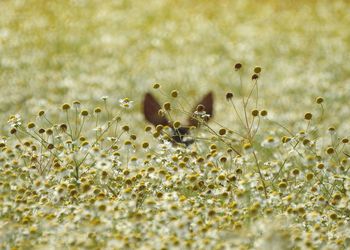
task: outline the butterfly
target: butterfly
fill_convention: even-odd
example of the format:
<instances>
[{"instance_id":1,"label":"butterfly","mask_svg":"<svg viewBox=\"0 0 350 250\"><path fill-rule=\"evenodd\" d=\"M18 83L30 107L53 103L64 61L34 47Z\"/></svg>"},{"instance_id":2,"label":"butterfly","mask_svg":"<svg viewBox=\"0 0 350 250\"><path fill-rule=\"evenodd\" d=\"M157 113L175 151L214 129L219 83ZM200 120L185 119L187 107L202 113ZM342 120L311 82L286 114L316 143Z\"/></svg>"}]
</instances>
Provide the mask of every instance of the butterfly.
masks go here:
<instances>
[{"instance_id":1,"label":"butterfly","mask_svg":"<svg viewBox=\"0 0 350 250\"><path fill-rule=\"evenodd\" d=\"M152 94L146 93L144 97L143 104L143 112L146 120L154 125L154 126L161 125L170 127L172 132L171 137L172 142L175 143L185 144L187 146L193 143L195 141L187 137L190 127L199 127L200 121L193 117L188 117L186 126L181 126L175 129L171 122L164 116L159 115L159 110L161 110L161 106ZM201 99L193 109L192 114L199 113L204 115L206 121L213 116L213 96L212 92L209 92Z\"/></svg>"}]
</instances>

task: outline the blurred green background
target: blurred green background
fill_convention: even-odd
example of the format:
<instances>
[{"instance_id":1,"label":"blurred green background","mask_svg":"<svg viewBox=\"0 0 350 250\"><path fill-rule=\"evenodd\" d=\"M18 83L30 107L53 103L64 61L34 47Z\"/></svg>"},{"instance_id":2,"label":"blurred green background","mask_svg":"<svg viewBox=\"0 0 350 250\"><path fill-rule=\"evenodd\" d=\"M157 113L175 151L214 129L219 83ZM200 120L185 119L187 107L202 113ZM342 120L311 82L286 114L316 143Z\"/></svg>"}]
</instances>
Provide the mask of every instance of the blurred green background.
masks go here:
<instances>
[{"instance_id":1,"label":"blurred green background","mask_svg":"<svg viewBox=\"0 0 350 250\"><path fill-rule=\"evenodd\" d=\"M5 130L8 114L20 113L26 117L31 117L41 109L56 111L60 104L79 99L88 109L101 104L101 96L109 96L110 103L117 106L119 98L128 97L136 102L131 114L140 126L144 126L140 105L144 93L151 90L152 83L159 82L166 94L175 88L192 104L209 90L213 90L216 98L215 103L216 121L228 125L232 119L226 114L229 108L224 97L227 91L237 92L239 84L237 73L232 70L234 63L241 62L244 66L244 84L251 84L250 77L254 66L259 65L263 70L260 82L261 107L268 109L272 118L291 123L302 118L304 113L315 109L314 98L324 95L331 123L347 129L346 119L349 115L350 71L349 57L350 41L350 5L348 1L255 1L239 0L235 1L221 0L214 1L162 0L149 1L97 0L0 0L0 112L1 128ZM162 102L167 99L156 94Z\"/></svg>"}]
</instances>

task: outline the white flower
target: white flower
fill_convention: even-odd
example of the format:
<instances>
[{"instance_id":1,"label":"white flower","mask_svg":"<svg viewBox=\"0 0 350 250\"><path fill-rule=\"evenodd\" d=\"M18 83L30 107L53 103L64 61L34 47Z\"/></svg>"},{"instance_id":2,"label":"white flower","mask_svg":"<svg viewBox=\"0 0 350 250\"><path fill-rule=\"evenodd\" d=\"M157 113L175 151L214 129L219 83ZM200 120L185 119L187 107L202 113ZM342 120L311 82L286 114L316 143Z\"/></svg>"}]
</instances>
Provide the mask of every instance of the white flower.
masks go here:
<instances>
[{"instance_id":1,"label":"white flower","mask_svg":"<svg viewBox=\"0 0 350 250\"><path fill-rule=\"evenodd\" d=\"M94 130L92 131L101 132L107 129L107 126L105 125L101 125L103 126L98 126L92 129Z\"/></svg>"},{"instance_id":2,"label":"white flower","mask_svg":"<svg viewBox=\"0 0 350 250\"><path fill-rule=\"evenodd\" d=\"M106 160L101 160L97 162L95 166L98 169L102 171L104 170L105 171L110 171L112 168L112 163L110 161Z\"/></svg>"},{"instance_id":3,"label":"white flower","mask_svg":"<svg viewBox=\"0 0 350 250\"><path fill-rule=\"evenodd\" d=\"M120 99L119 102L121 107L127 109L129 109L133 107L133 101L132 101L127 98L123 98L125 99Z\"/></svg>"},{"instance_id":4,"label":"white flower","mask_svg":"<svg viewBox=\"0 0 350 250\"><path fill-rule=\"evenodd\" d=\"M10 116L9 120L8 121L8 122L11 127L12 128L16 128L22 125L21 118L22 117L18 114Z\"/></svg>"},{"instance_id":5,"label":"white flower","mask_svg":"<svg viewBox=\"0 0 350 250\"><path fill-rule=\"evenodd\" d=\"M266 138L261 144L262 147L269 148L274 148L278 146L279 145L279 141L274 138L275 137L270 136Z\"/></svg>"},{"instance_id":6,"label":"white flower","mask_svg":"<svg viewBox=\"0 0 350 250\"><path fill-rule=\"evenodd\" d=\"M245 143L243 146L244 151L248 154L254 152L254 150L253 146L249 143Z\"/></svg>"},{"instance_id":7,"label":"white flower","mask_svg":"<svg viewBox=\"0 0 350 250\"><path fill-rule=\"evenodd\" d=\"M208 114L204 111L196 111L195 110L194 115L199 117L205 120L208 120L210 118L210 114Z\"/></svg>"}]
</instances>

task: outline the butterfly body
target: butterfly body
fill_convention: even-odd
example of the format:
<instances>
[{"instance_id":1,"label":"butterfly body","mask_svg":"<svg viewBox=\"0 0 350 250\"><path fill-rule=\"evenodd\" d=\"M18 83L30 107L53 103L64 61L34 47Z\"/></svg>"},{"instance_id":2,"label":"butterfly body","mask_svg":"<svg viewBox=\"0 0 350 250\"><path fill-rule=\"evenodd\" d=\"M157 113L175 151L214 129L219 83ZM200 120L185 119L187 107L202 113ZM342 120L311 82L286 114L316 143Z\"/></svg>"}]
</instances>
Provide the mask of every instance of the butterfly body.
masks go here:
<instances>
[{"instance_id":1,"label":"butterfly body","mask_svg":"<svg viewBox=\"0 0 350 250\"><path fill-rule=\"evenodd\" d=\"M185 137L189 134L189 128L185 127L179 127L178 129L172 128L172 140L176 142L177 143L182 143L186 145L187 146L193 143L194 141L195 140L191 139Z\"/></svg>"},{"instance_id":2,"label":"butterfly body","mask_svg":"<svg viewBox=\"0 0 350 250\"><path fill-rule=\"evenodd\" d=\"M151 93L146 93L144 98L143 105L143 112L146 120L153 124L154 126L161 125L170 127L172 132L171 137L173 143L177 143L184 144L187 146L193 143L195 140L188 138L189 133L191 125L199 128L200 122L192 116L188 118L187 122L187 126L182 126L178 128L174 128L169 120L165 116L161 116L159 113L161 106ZM197 107L201 106L205 109L201 112L206 114L206 117L212 117L213 113L213 95L210 91L208 94L204 96L200 102L194 107L193 113L196 113Z\"/></svg>"}]
</instances>

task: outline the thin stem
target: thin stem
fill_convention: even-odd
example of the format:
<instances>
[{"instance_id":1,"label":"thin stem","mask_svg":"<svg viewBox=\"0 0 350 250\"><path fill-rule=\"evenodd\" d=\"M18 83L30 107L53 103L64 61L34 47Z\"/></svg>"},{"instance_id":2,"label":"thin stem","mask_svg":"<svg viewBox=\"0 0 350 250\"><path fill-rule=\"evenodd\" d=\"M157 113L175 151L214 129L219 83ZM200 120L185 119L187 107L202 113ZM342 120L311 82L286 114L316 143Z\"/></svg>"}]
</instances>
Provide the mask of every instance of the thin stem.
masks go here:
<instances>
[{"instance_id":1,"label":"thin stem","mask_svg":"<svg viewBox=\"0 0 350 250\"><path fill-rule=\"evenodd\" d=\"M85 116L83 116L81 125L79 131L77 135L77 137L79 137L83 128L85 121Z\"/></svg>"},{"instance_id":2,"label":"thin stem","mask_svg":"<svg viewBox=\"0 0 350 250\"><path fill-rule=\"evenodd\" d=\"M254 83L253 87L252 87L250 92L248 96L245 104L248 105L248 103L252 94L254 90L257 85L257 81L254 81ZM257 105L257 99L256 101L256 107Z\"/></svg>"},{"instance_id":3,"label":"thin stem","mask_svg":"<svg viewBox=\"0 0 350 250\"><path fill-rule=\"evenodd\" d=\"M72 140L73 142L74 140L72 132L72 128L70 123L69 118L68 110L64 111L66 112L66 118L70 133L70 136Z\"/></svg>"},{"instance_id":4,"label":"thin stem","mask_svg":"<svg viewBox=\"0 0 350 250\"><path fill-rule=\"evenodd\" d=\"M104 106L107 113L107 120L109 121L110 114L108 108L107 104L107 100L105 98L104 100Z\"/></svg>"},{"instance_id":5,"label":"thin stem","mask_svg":"<svg viewBox=\"0 0 350 250\"><path fill-rule=\"evenodd\" d=\"M253 150L253 155L255 160L258 171L258 173L260 177L264 190L265 198L267 199L268 197L267 190L266 186L265 181L261 172L260 166L256 155L254 151Z\"/></svg>"},{"instance_id":6,"label":"thin stem","mask_svg":"<svg viewBox=\"0 0 350 250\"><path fill-rule=\"evenodd\" d=\"M76 136L77 139L78 137L77 133L78 129L78 107L76 107L75 110L76 111L75 114L75 131L74 133Z\"/></svg>"},{"instance_id":7,"label":"thin stem","mask_svg":"<svg viewBox=\"0 0 350 250\"><path fill-rule=\"evenodd\" d=\"M238 118L244 127L244 123L241 117L238 112L236 107L233 101L234 100L230 100L231 103Z\"/></svg>"}]
</instances>

